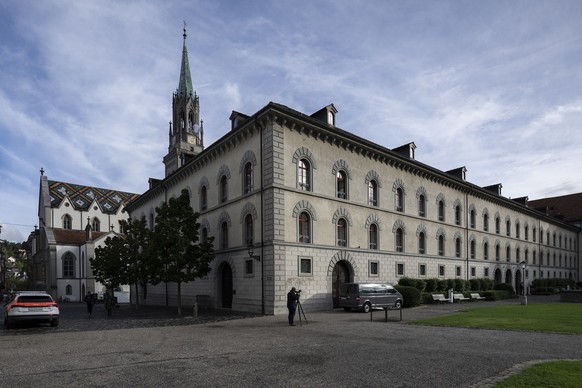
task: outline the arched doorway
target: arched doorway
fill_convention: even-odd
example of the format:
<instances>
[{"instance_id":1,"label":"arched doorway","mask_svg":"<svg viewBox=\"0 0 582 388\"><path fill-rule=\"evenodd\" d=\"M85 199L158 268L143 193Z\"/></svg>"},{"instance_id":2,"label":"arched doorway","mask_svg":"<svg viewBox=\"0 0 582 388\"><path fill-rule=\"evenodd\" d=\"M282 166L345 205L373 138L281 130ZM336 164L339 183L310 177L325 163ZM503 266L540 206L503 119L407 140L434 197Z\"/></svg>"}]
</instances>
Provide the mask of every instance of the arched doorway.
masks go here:
<instances>
[{"instance_id":1,"label":"arched doorway","mask_svg":"<svg viewBox=\"0 0 582 388\"><path fill-rule=\"evenodd\" d=\"M227 263L223 263L220 267L219 274L219 278L220 282L219 287L221 306L223 308L232 308L233 292L233 279L232 270L231 266Z\"/></svg>"},{"instance_id":2,"label":"arched doorway","mask_svg":"<svg viewBox=\"0 0 582 388\"><path fill-rule=\"evenodd\" d=\"M510 284L511 286L512 282L512 274L510 269L507 269L506 272L505 279L505 283Z\"/></svg>"},{"instance_id":3,"label":"arched doorway","mask_svg":"<svg viewBox=\"0 0 582 388\"><path fill-rule=\"evenodd\" d=\"M333 308L339 307L339 301L340 291L343 284L351 282L351 276L350 272L349 267L345 261L339 260L334 266L332 274L332 292Z\"/></svg>"},{"instance_id":4,"label":"arched doorway","mask_svg":"<svg viewBox=\"0 0 582 388\"><path fill-rule=\"evenodd\" d=\"M494 279L496 284L502 283L502 273L500 269L498 267L495 271Z\"/></svg>"}]
</instances>

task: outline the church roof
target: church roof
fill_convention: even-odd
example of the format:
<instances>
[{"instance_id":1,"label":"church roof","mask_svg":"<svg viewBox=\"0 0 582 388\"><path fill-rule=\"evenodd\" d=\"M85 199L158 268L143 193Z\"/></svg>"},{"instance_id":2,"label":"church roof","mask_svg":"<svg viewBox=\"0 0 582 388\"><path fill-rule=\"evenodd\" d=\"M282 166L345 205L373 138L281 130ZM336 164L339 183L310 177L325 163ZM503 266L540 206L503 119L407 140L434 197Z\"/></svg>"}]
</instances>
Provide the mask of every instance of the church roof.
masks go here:
<instances>
[{"instance_id":1,"label":"church roof","mask_svg":"<svg viewBox=\"0 0 582 388\"><path fill-rule=\"evenodd\" d=\"M87 235L85 230L74 230L54 228L52 230L54 235L55 243L59 245L82 245L86 243L87 239ZM93 240L109 232L91 232Z\"/></svg>"},{"instance_id":2,"label":"church roof","mask_svg":"<svg viewBox=\"0 0 582 388\"><path fill-rule=\"evenodd\" d=\"M125 205L139 196L138 194L94 187L49 180L48 182L51 207L56 208L60 206L65 197L68 197L74 209L84 211L88 209L94 201L98 204L103 213L116 214L121 205Z\"/></svg>"},{"instance_id":3,"label":"church roof","mask_svg":"<svg viewBox=\"0 0 582 388\"><path fill-rule=\"evenodd\" d=\"M186 97L193 94L193 89L187 50L186 43L186 30L184 27L184 32L183 36L184 38L182 58L180 76L179 84L177 92L177 95Z\"/></svg>"}]
</instances>

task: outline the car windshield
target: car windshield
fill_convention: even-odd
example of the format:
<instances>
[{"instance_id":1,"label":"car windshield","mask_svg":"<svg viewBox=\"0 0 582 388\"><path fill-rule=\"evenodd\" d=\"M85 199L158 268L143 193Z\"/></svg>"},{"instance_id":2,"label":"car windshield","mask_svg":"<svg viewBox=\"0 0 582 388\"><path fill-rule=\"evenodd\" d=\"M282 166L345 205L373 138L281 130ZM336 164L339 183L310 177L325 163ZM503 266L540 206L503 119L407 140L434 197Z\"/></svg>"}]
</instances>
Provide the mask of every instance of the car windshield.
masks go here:
<instances>
[{"instance_id":1,"label":"car windshield","mask_svg":"<svg viewBox=\"0 0 582 388\"><path fill-rule=\"evenodd\" d=\"M18 299L19 302L29 303L34 302L52 302L52 298L48 295L44 296L45 295L21 295Z\"/></svg>"}]
</instances>

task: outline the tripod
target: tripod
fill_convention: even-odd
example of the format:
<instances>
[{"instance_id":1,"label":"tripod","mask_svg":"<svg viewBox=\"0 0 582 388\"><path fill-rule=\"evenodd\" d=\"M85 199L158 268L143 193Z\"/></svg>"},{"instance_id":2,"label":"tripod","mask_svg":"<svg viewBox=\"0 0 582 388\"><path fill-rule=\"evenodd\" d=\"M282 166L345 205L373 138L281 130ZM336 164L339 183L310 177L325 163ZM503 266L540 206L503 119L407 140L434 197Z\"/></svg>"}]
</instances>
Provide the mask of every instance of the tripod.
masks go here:
<instances>
[{"instance_id":1,"label":"tripod","mask_svg":"<svg viewBox=\"0 0 582 388\"><path fill-rule=\"evenodd\" d=\"M302 315L306 325L308 322L301 304L299 300L297 300L297 309L299 317L300 326L302 326Z\"/></svg>"}]
</instances>

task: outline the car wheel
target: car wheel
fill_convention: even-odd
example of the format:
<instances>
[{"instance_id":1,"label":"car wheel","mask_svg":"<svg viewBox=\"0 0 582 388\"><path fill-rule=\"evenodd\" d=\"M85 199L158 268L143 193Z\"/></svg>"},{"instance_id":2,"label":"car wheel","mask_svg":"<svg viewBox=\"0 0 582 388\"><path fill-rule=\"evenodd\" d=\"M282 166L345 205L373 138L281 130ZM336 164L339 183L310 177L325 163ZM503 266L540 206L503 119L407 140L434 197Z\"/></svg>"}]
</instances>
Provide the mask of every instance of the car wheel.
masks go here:
<instances>
[{"instance_id":1,"label":"car wheel","mask_svg":"<svg viewBox=\"0 0 582 388\"><path fill-rule=\"evenodd\" d=\"M368 302L363 305L363 310L365 313L369 313L371 309L371 304Z\"/></svg>"},{"instance_id":2,"label":"car wheel","mask_svg":"<svg viewBox=\"0 0 582 388\"><path fill-rule=\"evenodd\" d=\"M344 307L343 309L346 311L351 311L351 308L349 307Z\"/></svg>"},{"instance_id":3,"label":"car wheel","mask_svg":"<svg viewBox=\"0 0 582 388\"><path fill-rule=\"evenodd\" d=\"M402 308L402 302L401 300L397 300L394 305L394 308L398 309Z\"/></svg>"},{"instance_id":4,"label":"car wheel","mask_svg":"<svg viewBox=\"0 0 582 388\"><path fill-rule=\"evenodd\" d=\"M60 320L56 319L52 321L51 321L50 325L53 327L57 327L59 325L59 321Z\"/></svg>"}]
</instances>

